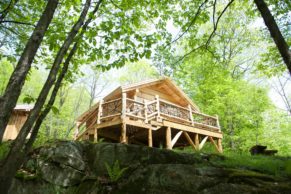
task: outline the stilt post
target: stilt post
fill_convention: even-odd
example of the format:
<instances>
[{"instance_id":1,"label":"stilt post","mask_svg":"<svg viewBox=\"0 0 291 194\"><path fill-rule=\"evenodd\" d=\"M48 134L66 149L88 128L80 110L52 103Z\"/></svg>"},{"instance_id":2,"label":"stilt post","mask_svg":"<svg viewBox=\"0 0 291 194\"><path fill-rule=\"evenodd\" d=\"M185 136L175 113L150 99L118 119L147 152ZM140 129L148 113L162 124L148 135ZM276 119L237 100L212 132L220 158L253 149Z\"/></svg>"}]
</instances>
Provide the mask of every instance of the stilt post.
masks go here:
<instances>
[{"instance_id":1,"label":"stilt post","mask_svg":"<svg viewBox=\"0 0 291 194\"><path fill-rule=\"evenodd\" d=\"M199 134L196 133L194 137L194 141L196 149L197 150L199 150Z\"/></svg>"},{"instance_id":2,"label":"stilt post","mask_svg":"<svg viewBox=\"0 0 291 194\"><path fill-rule=\"evenodd\" d=\"M152 130L150 127L148 130L148 145L149 147L153 147L153 143L152 134Z\"/></svg>"},{"instance_id":3,"label":"stilt post","mask_svg":"<svg viewBox=\"0 0 291 194\"><path fill-rule=\"evenodd\" d=\"M121 130L120 143L122 143L126 144L127 143L126 128L126 123L122 123L121 126Z\"/></svg>"},{"instance_id":4,"label":"stilt post","mask_svg":"<svg viewBox=\"0 0 291 194\"><path fill-rule=\"evenodd\" d=\"M172 149L171 140L171 129L172 128L168 127L166 129L166 149Z\"/></svg>"}]
</instances>

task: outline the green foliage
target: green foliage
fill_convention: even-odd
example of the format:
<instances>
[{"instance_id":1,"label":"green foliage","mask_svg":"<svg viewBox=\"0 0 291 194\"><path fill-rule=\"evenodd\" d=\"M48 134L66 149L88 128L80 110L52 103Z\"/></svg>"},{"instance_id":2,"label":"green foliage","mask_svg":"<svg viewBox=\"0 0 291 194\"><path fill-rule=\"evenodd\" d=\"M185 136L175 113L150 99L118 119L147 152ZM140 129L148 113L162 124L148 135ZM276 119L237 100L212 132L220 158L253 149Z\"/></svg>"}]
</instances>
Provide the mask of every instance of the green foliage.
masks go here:
<instances>
[{"instance_id":1,"label":"green foliage","mask_svg":"<svg viewBox=\"0 0 291 194\"><path fill-rule=\"evenodd\" d=\"M4 142L0 144L0 161L5 158L8 153L8 152L10 149L10 144L12 144L8 141L9 142Z\"/></svg>"},{"instance_id":2,"label":"green foliage","mask_svg":"<svg viewBox=\"0 0 291 194\"><path fill-rule=\"evenodd\" d=\"M121 71L120 75L118 79L119 83L124 84L130 84L138 82L149 79L158 78L159 76L157 72L154 68L154 67L150 65L147 61L146 61L143 60L135 63L130 63L124 66L124 67Z\"/></svg>"},{"instance_id":3,"label":"green foliage","mask_svg":"<svg viewBox=\"0 0 291 194\"><path fill-rule=\"evenodd\" d=\"M217 165L223 167L227 167L245 169L257 171L259 172L277 176L291 176L290 166L291 162L291 158L287 158L272 156L262 156L258 155L256 156L252 156L248 154L239 154L231 152L223 154L227 157L225 159L213 162Z\"/></svg>"},{"instance_id":4,"label":"green foliage","mask_svg":"<svg viewBox=\"0 0 291 194\"><path fill-rule=\"evenodd\" d=\"M119 162L117 159L112 166L109 166L106 162L105 164L107 171L109 177L111 182L114 183L118 181L122 176L127 169L128 169L127 167L123 168L120 167Z\"/></svg>"},{"instance_id":5,"label":"green foliage","mask_svg":"<svg viewBox=\"0 0 291 194\"><path fill-rule=\"evenodd\" d=\"M1 58L0 61L0 97L3 94L7 84L9 80L9 78L13 70L13 66L12 65L7 59L8 58Z\"/></svg>"}]
</instances>

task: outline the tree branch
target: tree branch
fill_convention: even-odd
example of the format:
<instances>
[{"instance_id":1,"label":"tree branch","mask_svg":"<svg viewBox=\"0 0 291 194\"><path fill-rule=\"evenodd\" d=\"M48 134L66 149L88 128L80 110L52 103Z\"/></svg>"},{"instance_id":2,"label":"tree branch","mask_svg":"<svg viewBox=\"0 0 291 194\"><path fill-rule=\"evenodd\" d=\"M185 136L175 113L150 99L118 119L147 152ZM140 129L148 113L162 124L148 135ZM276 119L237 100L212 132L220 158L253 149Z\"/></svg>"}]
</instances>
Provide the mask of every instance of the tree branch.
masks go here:
<instances>
[{"instance_id":1,"label":"tree branch","mask_svg":"<svg viewBox=\"0 0 291 194\"><path fill-rule=\"evenodd\" d=\"M195 24L195 22L198 17L198 15L199 15L202 8L208 1L209 0L205 0L198 8L197 12L195 13L194 17L191 21L187 28L183 33L178 36L179 32L176 37L170 44L172 44L179 40L181 38L189 31L193 24ZM168 46L167 44L166 47Z\"/></svg>"},{"instance_id":2,"label":"tree branch","mask_svg":"<svg viewBox=\"0 0 291 194\"><path fill-rule=\"evenodd\" d=\"M14 7L12 6L15 6L19 0L10 0L9 4L8 5L4 10L0 12L0 23L3 19L4 21L4 19L12 8Z\"/></svg>"},{"instance_id":3,"label":"tree branch","mask_svg":"<svg viewBox=\"0 0 291 194\"><path fill-rule=\"evenodd\" d=\"M0 24L5 23L13 23L18 24L27 25L35 27L37 26L33 24L28 22L15 21L11 20L2 20L1 22L0 20Z\"/></svg>"},{"instance_id":4,"label":"tree branch","mask_svg":"<svg viewBox=\"0 0 291 194\"><path fill-rule=\"evenodd\" d=\"M289 49L289 47L280 30L277 24L268 7L264 0L254 0L255 3L257 7L260 12L262 17L264 20L265 24L267 27L270 33L272 38L276 45L282 58L288 69L290 74L291 74L291 52Z\"/></svg>"},{"instance_id":5,"label":"tree branch","mask_svg":"<svg viewBox=\"0 0 291 194\"><path fill-rule=\"evenodd\" d=\"M214 21L214 26L213 30L207 40L206 43L199 46L193 49L184 55L176 61L173 63L171 64L174 65L180 62L186 58L188 56L197 50L201 48L205 47L207 51L207 47L208 47L210 42L216 31L218 26L218 24L222 16L229 7L234 1L235 0L231 0L225 7L221 13L218 17L216 23L214 20L213 23Z\"/></svg>"}]
</instances>

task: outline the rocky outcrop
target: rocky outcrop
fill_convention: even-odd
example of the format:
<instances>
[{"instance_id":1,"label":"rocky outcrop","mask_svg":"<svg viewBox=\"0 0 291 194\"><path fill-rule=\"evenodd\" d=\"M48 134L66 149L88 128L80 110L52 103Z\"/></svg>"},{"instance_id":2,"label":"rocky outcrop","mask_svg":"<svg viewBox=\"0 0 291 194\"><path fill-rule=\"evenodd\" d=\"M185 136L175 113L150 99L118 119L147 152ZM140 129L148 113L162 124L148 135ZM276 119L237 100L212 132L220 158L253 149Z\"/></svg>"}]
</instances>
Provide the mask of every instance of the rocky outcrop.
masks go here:
<instances>
[{"instance_id":1,"label":"rocky outcrop","mask_svg":"<svg viewBox=\"0 0 291 194\"><path fill-rule=\"evenodd\" d=\"M279 178L253 171L216 167L211 160L224 160L224 156L216 155L190 154L184 154L161 149L130 145L103 143L96 144L85 142L61 141L57 141L44 146L33 151L29 160L17 174L10 191L11 194L26 194L40 193L44 194L65 193L87 194L100 193L156 193L168 194L181 193L229 193L233 194L238 193L291 193L291 181L286 178ZM118 171L126 167L121 177L117 181L113 181L112 176L117 176ZM108 175L108 168L112 167L112 172L111 176ZM113 167L117 162L118 166Z\"/></svg>"}]
</instances>

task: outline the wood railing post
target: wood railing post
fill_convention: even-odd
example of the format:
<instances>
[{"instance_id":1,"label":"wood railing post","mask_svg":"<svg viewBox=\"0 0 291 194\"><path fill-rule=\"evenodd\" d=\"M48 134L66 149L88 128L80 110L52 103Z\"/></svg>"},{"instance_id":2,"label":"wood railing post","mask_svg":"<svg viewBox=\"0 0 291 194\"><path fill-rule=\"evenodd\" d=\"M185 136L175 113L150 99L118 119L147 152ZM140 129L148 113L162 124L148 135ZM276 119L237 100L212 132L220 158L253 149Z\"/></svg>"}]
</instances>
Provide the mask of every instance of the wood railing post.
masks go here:
<instances>
[{"instance_id":1,"label":"wood railing post","mask_svg":"<svg viewBox=\"0 0 291 194\"><path fill-rule=\"evenodd\" d=\"M168 127L166 129L166 149L172 149L171 140L171 129L172 128Z\"/></svg>"},{"instance_id":2,"label":"wood railing post","mask_svg":"<svg viewBox=\"0 0 291 194\"><path fill-rule=\"evenodd\" d=\"M159 95L156 95L155 97L156 101L156 105L157 115L158 120L160 117L160 106Z\"/></svg>"},{"instance_id":3,"label":"wood railing post","mask_svg":"<svg viewBox=\"0 0 291 194\"><path fill-rule=\"evenodd\" d=\"M145 119L145 123L148 123L148 113L147 110L148 112L147 107L147 102L148 101L144 100L144 113Z\"/></svg>"},{"instance_id":4,"label":"wood railing post","mask_svg":"<svg viewBox=\"0 0 291 194\"><path fill-rule=\"evenodd\" d=\"M102 98L99 102L98 110L97 119L97 124L100 124L101 123L102 109L103 100Z\"/></svg>"},{"instance_id":5,"label":"wood railing post","mask_svg":"<svg viewBox=\"0 0 291 194\"><path fill-rule=\"evenodd\" d=\"M194 124L193 115L191 105L188 105L189 111L189 115L192 127Z\"/></svg>"},{"instance_id":6,"label":"wood railing post","mask_svg":"<svg viewBox=\"0 0 291 194\"><path fill-rule=\"evenodd\" d=\"M122 93L122 111L121 118L124 119L125 119L126 115L126 110L127 104L126 106L127 100L127 95L124 91L124 93Z\"/></svg>"}]
</instances>

